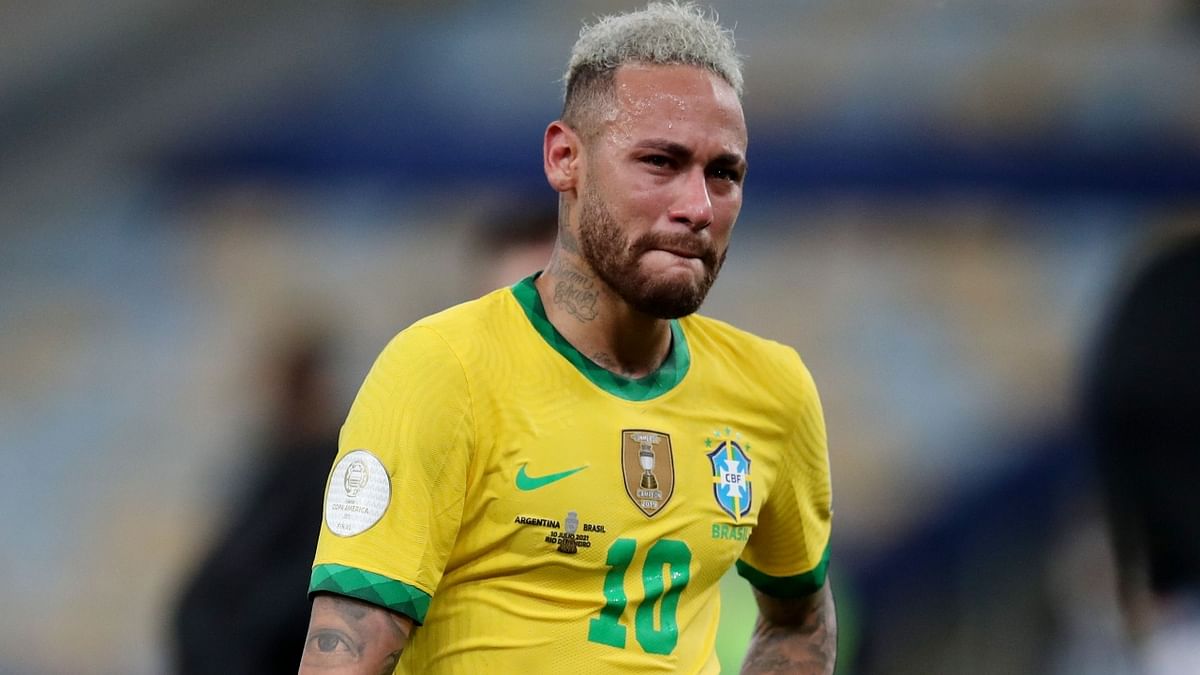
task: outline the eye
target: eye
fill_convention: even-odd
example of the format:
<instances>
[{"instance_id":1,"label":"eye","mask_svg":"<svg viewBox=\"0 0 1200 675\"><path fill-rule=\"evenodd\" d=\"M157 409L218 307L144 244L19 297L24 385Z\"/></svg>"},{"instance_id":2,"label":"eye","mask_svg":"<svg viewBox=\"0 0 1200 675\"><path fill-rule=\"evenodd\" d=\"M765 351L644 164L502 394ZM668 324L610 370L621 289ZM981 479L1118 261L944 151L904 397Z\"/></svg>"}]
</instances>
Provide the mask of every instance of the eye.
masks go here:
<instances>
[{"instance_id":1,"label":"eye","mask_svg":"<svg viewBox=\"0 0 1200 675\"><path fill-rule=\"evenodd\" d=\"M720 180L724 180L736 183L740 183L742 176L740 172L734 169L723 167L719 167L711 170L709 175Z\"/></svg>"},{"instance_id":2,"label":"eye","mask_svg":"<svg viewBox=\"0 0 1200 675\"><path fill-rule=\"evenodd\" d=\"M659 154L643 156L640 160L642 162L658 168L667 168L672 166L673 162L671 158L665 155Z\"/></svg>"},{"instance_id":3,"label":"eye","mask_svg":"<svg viewBox=\"0 0 1200 675\"><path fill-rule=\"evenodd\" d=\"M306 658L315 665L325 666L342 665L352 663L358 657L347 636L339 631L333 630L323 630L318 632L309 639L306 645Z\"/></svg>"},{"instance_id":4,"label":"eye","mask_svg":"<svg viewBox=\"0 0 1200 675\"><path fill-rule=\"evenodd\" d=\"M313 642L319 651L325 653L332 653L340 650L344 651L348 651L349 647L343 639L337 635L332 633L322 633L313 637Z\"/></svg>"}]
</instances>

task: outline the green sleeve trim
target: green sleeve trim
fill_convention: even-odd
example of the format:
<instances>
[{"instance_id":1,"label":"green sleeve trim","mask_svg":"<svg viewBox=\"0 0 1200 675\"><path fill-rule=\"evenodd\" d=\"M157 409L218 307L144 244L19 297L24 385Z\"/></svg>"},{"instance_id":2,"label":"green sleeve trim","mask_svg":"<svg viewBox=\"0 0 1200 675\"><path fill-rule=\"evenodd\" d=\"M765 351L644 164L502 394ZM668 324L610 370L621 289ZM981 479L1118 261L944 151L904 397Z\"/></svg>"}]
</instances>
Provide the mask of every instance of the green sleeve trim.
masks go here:
<instances>
[{"instance_id":1,"label":"green sleeve trim","mask_svg":"<svg viewBox=\"0 0 1200 675\"><path fill-rule=\"evenodd\" d=\"M763 573L742 560L736 562L738 573L757 589L767 595L779 598L793 598L807 596L817 591L825 584L831 548L827 545L817 566L808 572L793 576L777 577Z\"/></svg>"},{"instance_id":2,"label":"green sleeve trim","mask_svg":"<svg viewBox=\"0 0 1200 675\"><path fill-rule=\"evenodd\" d=\"M626 401L646 401L662 395L674 388L683 379L690 367L690 352L685 334L678 320L671 320L669 325L672 335L670 350L665 360L656 371L638 379L624 378L597 365L581 353L562 336L549 320L534 281L540 272L527 277L511 287L512 292L533 327L545 341L591 382L605 391Z\"/></svg>"},{"instance_id":3,"label":"green sleeve trim","mask_svg":"<svg viewBox=\"0 0 1200 675\"><path fill-rule=\"evenodd\" d=\"M408 616L418 624L423 624L431 599L430 595L411 585L371 572L339 564L318 564L313 569L308 593L326 592L355 598Z\"/></svg>"}]
</instances>

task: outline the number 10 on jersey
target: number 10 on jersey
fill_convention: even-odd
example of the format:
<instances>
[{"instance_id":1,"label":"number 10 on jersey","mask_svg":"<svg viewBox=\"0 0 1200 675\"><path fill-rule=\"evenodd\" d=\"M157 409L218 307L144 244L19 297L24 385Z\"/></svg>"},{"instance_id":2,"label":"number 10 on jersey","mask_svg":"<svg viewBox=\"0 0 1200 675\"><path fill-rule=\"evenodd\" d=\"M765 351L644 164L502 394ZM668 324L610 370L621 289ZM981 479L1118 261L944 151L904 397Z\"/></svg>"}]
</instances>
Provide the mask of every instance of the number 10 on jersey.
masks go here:
<instances>
[{"instance_id":1,"label":"number 10 on jersey","mask_svg":"<svg viewBox=\"0 0 1200 675\"><path fill-rule=\"evenodd\" d=\"M677 644L678 632L676 613L679 597L689 581L691 553L686 543L677 540L663 539L654 543L648 551L642 569L644 596L635 611L635 636L644 651L653 654L670 654ZM610 568L605 577L603 590L606 602L598 617L589 621L588 640L618 648L625 648L627 628L619 622L627 603L624 581L625 574L636 553L637 543L634 539L622 538L616 540L608 550L606 563ZM655 605L659 605L659 628L655 628Z\"/></svg>"}]
</instances>

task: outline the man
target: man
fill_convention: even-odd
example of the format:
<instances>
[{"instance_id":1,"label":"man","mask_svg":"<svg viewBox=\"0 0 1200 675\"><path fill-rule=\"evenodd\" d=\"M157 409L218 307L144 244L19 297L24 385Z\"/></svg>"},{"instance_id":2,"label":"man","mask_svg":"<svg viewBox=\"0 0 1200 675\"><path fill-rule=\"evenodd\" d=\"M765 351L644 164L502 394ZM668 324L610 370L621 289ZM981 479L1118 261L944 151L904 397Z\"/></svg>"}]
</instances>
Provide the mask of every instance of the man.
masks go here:
<instances>
[{"instance_id":1,"label":"man","mask_svg":"<svg viewBox=\"0 0 1200 675\"><path fill-rule=\"evenodd\" d=\"M837 628L826 576L831 509L823 417L812 380L793 350L695 315L724 259L741 200L747 138L740 100L741 71L730 34L692 5L654 4L639 12L607 18L583 31L570 57L564 113L544 133L544 166L549 183L560 195L560 228L546 271L482 298L421 320L398 335L379 357L349 413L327 490L325 517L312 576L313 610L301 673L407 672L718 672L713 646L719 611L718 580L734 563L755 588L760 612L744 672L831 673Z\"/></svg>"},{"instance_id":2,"label":"man","mask_svg":"<svg viewBox=\"0 0 1200 675\"><path fill-rule=\"evenodd\" d=\"M314 538L323 506L319 496L337 443L339 406L333 375L334 340L324 330L296 326L271 343L271 415L248 476L228 520L221 525L213 543L177 598L172 631L176 675L232 675L294 672L297 652L306 635L306 599L294 590L309 578Z\"/></svg>"},{"instance_id":3,"label":"man","mask_svg":"<svg viewBox=\"0 0 1200 675\"><path fill-rule=\"evenodd\" d=\"M1200 672L1200 495L1194 486L1200 471L1200 316L1196 309L1200 291L1200 230L1196 228L1163 236L1127 283L1103 326L1090 369L1085 412L1094 445L1115 548L1120 595L1133 636L1140 646L1143 672L1153 675Z\"/></svg>"}]
</instances>

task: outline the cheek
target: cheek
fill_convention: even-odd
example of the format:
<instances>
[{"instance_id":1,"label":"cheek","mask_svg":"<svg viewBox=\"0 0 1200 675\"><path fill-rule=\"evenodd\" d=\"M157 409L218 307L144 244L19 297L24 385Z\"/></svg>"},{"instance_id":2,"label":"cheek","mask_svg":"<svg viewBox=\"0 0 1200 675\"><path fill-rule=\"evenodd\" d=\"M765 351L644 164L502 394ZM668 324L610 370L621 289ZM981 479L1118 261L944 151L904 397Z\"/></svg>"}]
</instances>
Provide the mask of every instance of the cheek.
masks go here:
<instances>
[{"instance_id":1,"label":"cheek","mask_svg":"<svg viewBox=\"0 0 1200 675\"><path fill-rule=\"evenodd\" d=\"M633 188L616 196L608 204L609 211L626 240L632 242L649 232L657 228L660 221L664 220L669 209L669 200L663 197L661 191Z\"/></svg>"},{"instance_id":2,"label":"cheek","mask_svg":"<svg viewBox=\"0 0 1200 675\"><path fill-rule=\"evenodd\" d=\"M710 227L710 234L715 241L727 242L740 211L741 203L740 195L737 199L722 200L718 203L714 203L714 221Z\"/></svg>"},{"instance_id":3,"label":"cheek","mask_svg":"<svg viewBox=\"0 0 1200 675\"><path fill-rule=\"evenodd\" d=\"M658 202L662 199L661 190L643 180L638 180L636 175L631 172L608 171L596 183L595 197L600 201L606 210L623 225L633 219L641 219L645 214L654 212L659 206Z\"/></svg>"},{"instance_id":4,"label":"cheek","mask_svg":"<svg viewBox=\"0 0 1200 675\"><path fill-rule=\"evenodd\" d=\"M666 210L671 202L671 195L670 191L649 181L643 183L630 185L624 195L618 201L619 207L629 213L644 214L657 214Z\"/></svg>"}]
</instances>

